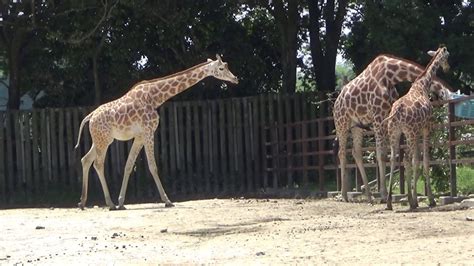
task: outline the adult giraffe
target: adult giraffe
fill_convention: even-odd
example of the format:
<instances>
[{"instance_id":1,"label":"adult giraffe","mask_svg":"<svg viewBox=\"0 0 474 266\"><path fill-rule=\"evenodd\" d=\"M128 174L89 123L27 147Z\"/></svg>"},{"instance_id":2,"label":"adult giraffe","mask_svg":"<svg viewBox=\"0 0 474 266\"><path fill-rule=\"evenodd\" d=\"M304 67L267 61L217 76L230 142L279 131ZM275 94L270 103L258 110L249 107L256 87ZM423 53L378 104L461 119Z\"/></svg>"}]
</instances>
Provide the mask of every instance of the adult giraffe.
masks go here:
<instances>
[{"instance_id":1,"label":"adult giraffe","mask_svg":"<svg viewBox=\"0 0 474 266\"><path fill-rule=\"evenodd\" d=\"M393 182L393 174L395 166L395 156L399 150L399 142L402 132L407 140L408 151L405 166L407 170L408 198L410 209L414 209L418 207L416 185L418 177L417 170L419 162L418 153L418 139L421 132L423 140L423 171L426 181L427 192L430 206L434 206L435 204L431 189L429 173L429 137L431 128L433 107L430 101L429 94L430 87L440 65L445 73L449 70L449 66L448 61L449 53L446 47L440 47L436 52L432 51L428 52L433 58L425 69L414 82L406 95L395 101L391 109L389 117L386 118L383 123L387 123L387 127L390 138L391 156L389 194L387 200L387 209L392 209L391 199Z\"/></svg>"},{"instance_id":2,"label":"adult giraffe","mask_svg":"<svg viewBox=\"0 0 474 266\"><path fill-rule=\"evenodd\" d=\"M394 85L404 81L412 82L425 70L422 66L411 61L390 55L378 55L359 75L344 86L337 98L334 105L333 113L339 150L338 155L341 168L341 191L343 199L347 202L348 181L346 175L346 148L348 135L352 132L353 144L353 156L361 174L369 202L371 202L371 194L369 189L367 176L363 165L362 152L363 128L368 128L371 124L375 132L376 146L376 156L379 169L381 194L384 200L387 195L385 176L385 152L384 143L386 136L386 128L382 127L382 122L388 115L394 101L399 97ZM450 95L451 87L439 79L435 78L429 89L443 99L447 99Z\"/></svg>"},{"instance_id":3,"label":"adult giraffe","mask_svg":"<svg viewBox=\"0 0 474 266\"><path fill-rule=\"evenodd\" d=\"M89 129L92 140L92 145L88 153L81 159L83 171L83 182L81 199L78 205L82 210L87 202L88 184L88 175L90 167L94 162L94 167L98 174L103 191L106 203L111 210L124 209L125 195L130 174L140 150L144 147L150 171L158 188L160 196L166 207L172 207L173 205L166 194L160 181L154 155L154 133L159 124L159 116L156 109L167 100L192 86L206 77L211 76L221 80L237 84L238 80L230 71L227 64L217 54L217 60L209 60L181 72L164 77L140 82L133 86L125 95L120 98L100 106L84 118L81 123L76 148L78 147L83 126L89 121ZM112 203L104 174L104 162L108 146L115 140L127 140L134 139L125 167L124 174L117 207Z\"/></svg>"}]
</instances>

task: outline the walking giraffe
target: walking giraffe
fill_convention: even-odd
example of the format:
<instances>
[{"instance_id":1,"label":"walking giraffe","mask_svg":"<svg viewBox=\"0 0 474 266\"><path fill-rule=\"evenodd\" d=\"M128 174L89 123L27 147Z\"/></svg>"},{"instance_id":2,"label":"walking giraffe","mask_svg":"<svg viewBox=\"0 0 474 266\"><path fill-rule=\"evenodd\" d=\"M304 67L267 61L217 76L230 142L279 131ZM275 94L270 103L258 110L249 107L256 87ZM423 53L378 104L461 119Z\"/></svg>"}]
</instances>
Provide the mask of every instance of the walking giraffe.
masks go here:
<instances>
[{"instance_id":1,"label":"walking giraffe","mask_svg":"<svg viewBox=\"0 0 474 266\"><path fill-rule=\"evenodd\" d=\"M431 190L429 172L429 137L431 128L432 110L433 108L429 98L429 89L440 65L445 72L449 70L449 66L448 61L449 53L446 47L441 47L435 52L431 51L427 52L433 57L427 67L419 76L412 85L408 93L396 101L393 105L389 116L383 121L387 123L387 128L390 138L391 155L390 166L390 171L389 194L387 200L387 209L392 210L392 198L393 174L395 166L395 156L399 151L399 141L402 133L406 136L408 151L405 168L407 169L408 199L411 209L418 207L416 185L418 177L417 170L419 162L418 153L418 145L417 141L421 132L423 140L423 173L425 177L428 196L430 206L434 206L435 202ZM411 180L413 174L413 182Z\"/></svg>"},{"instance_id":2,"label":"walking giraffe","mask_svg":"<svg viewBox=\"0 0 474 266\"><path fill-rule=\"evenodd\" d=\"M335 102L333 112L339 151L338 155L341 168L341 191L343 199L347 202L348 183L346 169L346 149L348 136L352 132L353 144L353 156L362 177L368 200L372 201L366 173L363 165L362 152L363 128L368 128L371 124L375 132L376 146L376 157L379 171L380 191L384 200L387 195L385 176L385 149L384 145L386 130L381 123L388 116L392 103L399 97L394 85L404 81L412 82L423 72L424 68L416 63L390 55L379 55L355 78L343 87ZM435 78L431 86L431 91L443 99L447 99L451 93L451 87L439 79Z\"/></svg>"},{"instance_id":3,"label":"walking giraffe","mask_svg":"<svg viewBox=\"0 0 474 266\"><path fill-rule=\"evenodd\" d=\"M88 153L82 158L83 178L82 195L78 206L83 209L87 201L89 169L93 163L99 177L106 203L111 210L123 209L128 182L133 166L140 151L144 146L150 171L158 188L160 196L166 207L173 207L172 203L168 198L160 181L154 155L154 133L159 124L159 116L156 109L167 100L192 86L201 80L209 76L236 84L238 80L230 71L227 64L217 54L217 60L209 60L181 72L161 78L139 82L130 89L125 95L118 99L104 104L100 106L84 118L81 123L76 148L78 147L83 126L89 121L89 129L92 140L92 145ZM104 162L108 146L115 140L127 140L134 139L125 167L124 174L117 207L112 203L104 174Z\"/></svg>"}]
</instances>

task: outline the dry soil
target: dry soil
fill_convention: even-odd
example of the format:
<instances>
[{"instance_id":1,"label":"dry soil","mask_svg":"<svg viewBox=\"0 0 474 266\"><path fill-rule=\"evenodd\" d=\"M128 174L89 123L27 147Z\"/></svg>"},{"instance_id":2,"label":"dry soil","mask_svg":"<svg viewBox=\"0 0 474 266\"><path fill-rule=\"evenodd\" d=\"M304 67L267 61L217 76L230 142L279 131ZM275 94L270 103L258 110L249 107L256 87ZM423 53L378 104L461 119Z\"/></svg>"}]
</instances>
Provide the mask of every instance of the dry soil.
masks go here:
<instances>
[{"instance_id":1,"label":"dry soil","mask_svg":"<svg viewBox=\"0 0 474 266\"><path fill-rule=\"evenodd\" d=\"M406 206L395 205L395 211L385 211L383 205L369 205L365 203L344 203L329 199L319 200L261 199L213 199L177 203L175 208L164 208L164 204L151 204L129 205L125 211L109 211L104 208L89 208L83 211L76 209L20 209L0 210L0 265L11 265L17 263L48 264L92 264L96 265L161 264L229 264L242 265L265 264L269 265L290 264L383 264L387 263L402 264L406 263L423 264L445 263L452 264L474 264L474 210L447 211L443 208L431 209L423 208L417 212L405 212Z\"/></svg>"}]
</instances>

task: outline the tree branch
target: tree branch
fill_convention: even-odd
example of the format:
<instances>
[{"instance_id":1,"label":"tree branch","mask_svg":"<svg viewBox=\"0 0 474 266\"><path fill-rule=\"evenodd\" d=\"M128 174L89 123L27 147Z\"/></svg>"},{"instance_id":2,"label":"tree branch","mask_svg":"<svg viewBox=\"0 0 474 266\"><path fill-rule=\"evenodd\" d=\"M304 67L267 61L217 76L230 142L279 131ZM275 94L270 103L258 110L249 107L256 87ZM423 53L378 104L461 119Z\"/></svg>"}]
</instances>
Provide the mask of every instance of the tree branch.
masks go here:
<instances>
[{"instance_id":1,"label":"tree branch","mask_svg":"<svg viewBox=\"0 0 474 266\"><path fill-rule=\"evenodd\" d=\"M98 29L103 23L106 20L111 17L110 16L112 11L116 6L119 2L121 0L116 0L114 4L108 9L107 10L108 0L104 0L103 2L104 8L104 12L98 23L97 23L93 29L79 38L75 38L75 39L72 38L68 40L69 43L74 44L79 44L89 38L94 34L95 34Z\"/></svg>"}]
</instances>

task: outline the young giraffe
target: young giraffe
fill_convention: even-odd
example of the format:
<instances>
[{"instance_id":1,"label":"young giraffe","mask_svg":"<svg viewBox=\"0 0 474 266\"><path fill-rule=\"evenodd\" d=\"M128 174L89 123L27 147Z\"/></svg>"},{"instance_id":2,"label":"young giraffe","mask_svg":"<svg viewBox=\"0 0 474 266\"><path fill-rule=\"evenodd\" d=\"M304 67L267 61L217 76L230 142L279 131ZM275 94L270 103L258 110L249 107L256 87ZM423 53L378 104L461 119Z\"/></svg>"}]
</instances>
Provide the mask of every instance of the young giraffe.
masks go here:
<instances>
[{"instance_id":1,"label":"young giraffe","mask_svg":"<svg viewBox=\"0 0 474 266\"><path fill-rule=\"evenodd\" d=\"M387 194L385 178L385 151L384 142L386 133L386 129L381 124L384 118L388 116L392 103L399 97L394 85L404 81L413 82L419 74L423 72L424 68L416 63L390 55L379 55L354 79L344 86L337 98L334 105L333 113L336 131L337 140L340 143L335 143L339 149L338 155L341 168L342 192L343 199L347 202L348 181L346 177L346 149L347 139L351 131L353 140L353 151L352 155L361 174L365 187L368 188L368 182L366 173L363 164L362 153L363 128L367 128L372 123L375 132L376 144L376 156L379 170L382 199L385 199ZM431 86L431 91L446 100L450 94L451 88L436 77ZM366 189L368 200L371 201L370 189Z\"/></svg>"},{"instance_id":2,"label":"young giraffe","mask_svg":"<svg viewBox=\"0 0 474 266\"><path fill-rule=\"evenodd\" d=\"M429 89L440 65L446 73L449 69L448 61L449 53L446 47L441 47L435 52L431 51L427 52L433 57L423 73L422 72L412 85L408 93L396 101L393 105L389 116L384 120L387 124L389 135L391 151L389 193L387 200L387 209L392 210L392 198L393 174L395 166L395 156L399 151L399 142L402 132L407 139L408 151L406 161L408 192L408 199L411 209L418 207L416 187L417 177L417 170L419 162L418 153L418 145L417 141L421 131L423 142L423 172L426 179L426 184L429 201L430 206L434 206L435 202L431 190L429 172L429 136L431 127L432 111L433 108L429 98ZM415 177L411 183L412 174Z\"/></svg>"},{"instance_id":3,"label":"young giraffe","mask_svg":"<svg viewBox=\"0 0 474 266\"><path fill-rule=\"evenodd\" d=\"M150 171L158 188L160 196L166 207L174 206L168 198L160 181L154 155L154 133L159 124L159 116L156 109L167 100L192 86L201 80L209 76L236 84L238 80L230 71L227 64L217 54L217 60L208 59L208 61L172 75L161 78L140 82L132 87L125 95L118 99L100 106L84 118L81 123L76 148L78 147L83 126L89 121L89 129L92 140L92 146L87 154L82 158L83 182L81 200L78 205L82 210L86 205L88 187L88 175L90 167L94 162L94 167L98 174L105 198L106 203L111 210L124 208L125 195L130 174L140 151L144 145ZM125 167L124 174L117 207L112 203L104 174L104 161L108 147L114 139L123 140L134 139Z\"/></svg>"}]
</instances>

